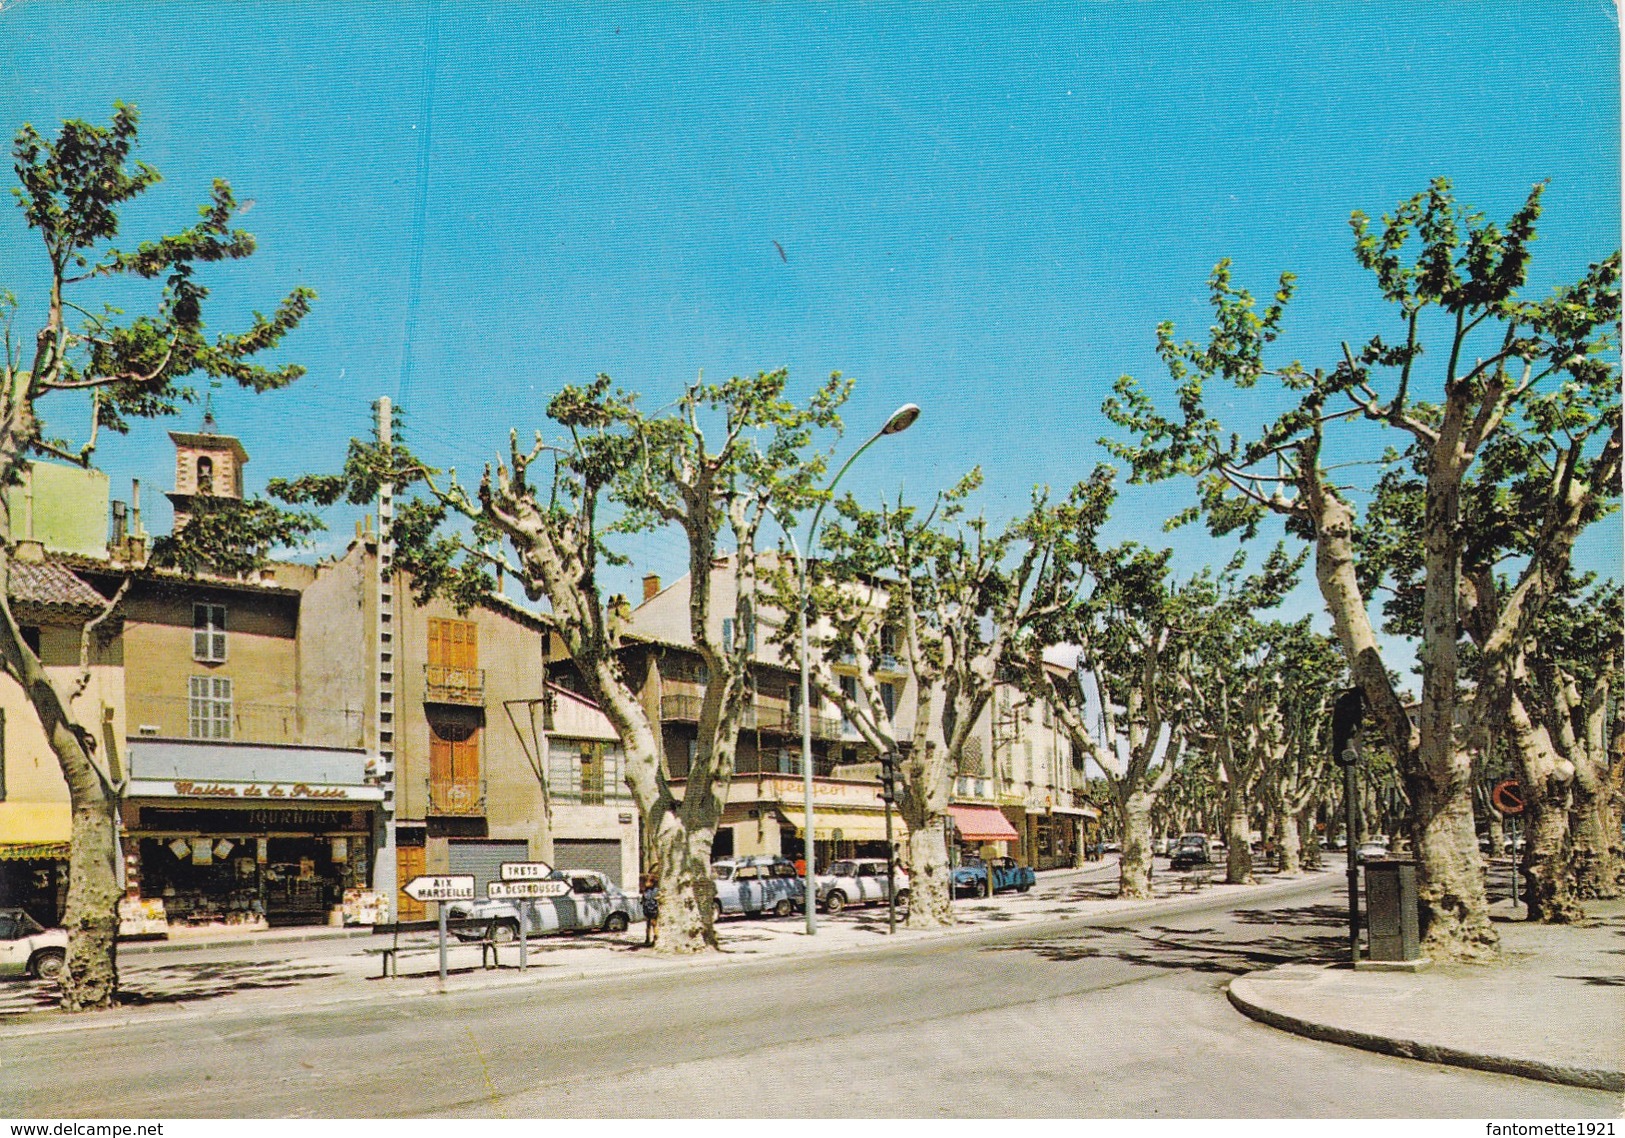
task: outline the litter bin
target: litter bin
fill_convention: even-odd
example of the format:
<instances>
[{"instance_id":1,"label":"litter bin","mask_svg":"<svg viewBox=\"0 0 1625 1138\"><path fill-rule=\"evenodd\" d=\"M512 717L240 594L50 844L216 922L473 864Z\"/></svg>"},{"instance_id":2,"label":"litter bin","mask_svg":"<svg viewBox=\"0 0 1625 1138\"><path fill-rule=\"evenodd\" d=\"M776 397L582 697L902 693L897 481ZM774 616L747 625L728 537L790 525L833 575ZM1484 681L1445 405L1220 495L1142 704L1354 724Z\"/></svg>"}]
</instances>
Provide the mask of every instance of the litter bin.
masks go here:
<instances>
[{"instance_id":1,"label":"litter bin","mask_svg":"<svg viewBox=\"0 0 1625 1138\"><path fill-rule=\"evenodd\" d=\"M1419 907L1417 898L1414 862L1400 859L1375 859L1365 864L1369 960L1378 961L1407 962L1419 959Z\"/></svg>"}]
</instances>

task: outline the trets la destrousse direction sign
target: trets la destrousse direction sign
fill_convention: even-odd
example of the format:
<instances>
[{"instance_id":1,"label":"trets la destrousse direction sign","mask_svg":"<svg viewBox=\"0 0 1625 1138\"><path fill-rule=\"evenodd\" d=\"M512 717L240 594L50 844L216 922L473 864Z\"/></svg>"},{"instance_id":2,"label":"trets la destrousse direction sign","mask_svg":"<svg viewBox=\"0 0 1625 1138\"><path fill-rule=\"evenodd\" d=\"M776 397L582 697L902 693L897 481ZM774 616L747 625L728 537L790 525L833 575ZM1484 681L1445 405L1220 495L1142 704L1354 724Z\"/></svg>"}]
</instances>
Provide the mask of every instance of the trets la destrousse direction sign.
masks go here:
<instances>
[{"instance_id":1,"label":"trets la destrousse direction sign","mask_svg":"<svg viewBox=\"0 0 1625 1138\"><path fill-rule=\"evenodd\" d=\"M565 896L571 892L570 882L557 880L539 881L529 881L489 882L486 887L489 900L507 900Z\"/></svg>"}]
</instances>

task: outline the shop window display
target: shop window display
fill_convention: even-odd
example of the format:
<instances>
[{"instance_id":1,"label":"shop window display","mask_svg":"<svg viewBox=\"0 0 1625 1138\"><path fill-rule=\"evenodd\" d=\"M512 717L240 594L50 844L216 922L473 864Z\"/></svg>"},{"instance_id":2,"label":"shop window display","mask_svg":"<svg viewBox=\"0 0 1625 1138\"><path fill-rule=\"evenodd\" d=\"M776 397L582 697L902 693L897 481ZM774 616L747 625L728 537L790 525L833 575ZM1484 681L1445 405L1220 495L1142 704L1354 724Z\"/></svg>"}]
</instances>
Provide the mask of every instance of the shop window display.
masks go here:
<instances>
[{"instance_id":1,"label":"shop window display","mask_svg":"<svg viewBox=\"0 0 1625 1138\"><path fill-rule=\"evenodd\" d=\"M183 836L168 838L148 838L140 841L140 894L146 898L161 899L171 925L236 924L271 926L327 923L331 911L342 904L345 891L365 885L366 865L361 843L356 837L251 837Z\"/></svg>"}]
</instances>

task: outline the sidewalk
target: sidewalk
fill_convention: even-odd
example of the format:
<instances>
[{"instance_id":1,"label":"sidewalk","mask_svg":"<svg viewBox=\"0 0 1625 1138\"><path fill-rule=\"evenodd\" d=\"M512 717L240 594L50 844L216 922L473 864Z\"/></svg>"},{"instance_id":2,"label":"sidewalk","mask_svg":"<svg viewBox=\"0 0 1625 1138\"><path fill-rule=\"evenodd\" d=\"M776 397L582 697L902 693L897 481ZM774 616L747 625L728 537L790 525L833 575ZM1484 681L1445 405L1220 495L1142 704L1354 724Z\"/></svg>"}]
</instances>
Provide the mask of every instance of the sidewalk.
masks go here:
<instances>
[{"instance_id":1,"label":"sidewalk","mask_svg":"<svg viewBox=\"0 0 1625 1138\"><path fill-rule=\"evenodd\" d=\"M644 946L641 924L620 935L551 936L531 940L522 972L517 941L499 948L500 969L483 969L479 947L450 941L446 992L600 980L619 975L744 966L788 956L867 951L929 939L965 936L1016 925L1061 922L1148 908L1171 912L1221 895L1239 901L1316 888L1330 871L1287 878L1266 876L1258 886L1209 885L1198 875L1157 874L1153 880L1154 900L1125 902L1116 897L1117 864L1113 858L1081 868L1041 872L1031 892L956 899L957 926L941 930L888 932L885 907L849 909L836 917L818 913L816 936L807 936L804 918L725 918L716 925L722 952L683 957L660 956ZM280 930L120 947L123 1006L109 1012L67 1017L55 1010L55 988L36 983L0 985L0 1038L136 1023L155 1024L206 1014L224 1004L273 1012L333 1003L416 998L441 992L434 933L402 937L425 951L401 959L399 979L381 980L381 951L390 939L351 929ZM330 952L290 953L291 939L329 942ZM207 950L206 959L175 957L180 949Z\"/></svg>"},{"instance_id":2,"label":"sidewalk","mask_svg":"<svg viewBox=\"0 0 1625 1138\"><path fill-rule=\"evenodd\" d=\"M1309 1037L1393 1055L1597 1089L1625 1091L1625 901L1587 902L1590 921L1573 927L1525 924L1506 902L1491 910L1501 937L1504 962L1500 967L1438 966L1419 973L1356 971L1342 965L1288 964L1236 979L1229 987L1230 1001L1246 1015L1281 1029Z\"/></svg>"}]
</instances>

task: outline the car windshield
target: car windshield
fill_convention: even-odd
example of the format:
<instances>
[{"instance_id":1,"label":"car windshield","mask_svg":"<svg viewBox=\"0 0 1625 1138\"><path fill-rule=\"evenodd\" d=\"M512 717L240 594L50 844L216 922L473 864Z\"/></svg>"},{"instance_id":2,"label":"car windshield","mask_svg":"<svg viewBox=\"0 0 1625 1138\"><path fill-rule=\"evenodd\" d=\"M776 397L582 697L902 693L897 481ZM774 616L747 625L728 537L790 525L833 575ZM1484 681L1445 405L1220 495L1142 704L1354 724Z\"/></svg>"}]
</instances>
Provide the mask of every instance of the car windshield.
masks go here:
<instances>
[{"instance_id":1,"label":"car windshield","mask_svg":"<svg viewBox=\"0 0 1625 1138\"><path fill-rule=\"evenodd\" d=\"M856 871L856 864L851 861L837 861L830 866L828 872L834 876L853 876Z\"/></svg>"},{"instance_id":2,"label":"car windshield","mask_svg":"<svg viewBox=\"0 0 1625 1138\"><path fill-rule=\"evenodd\" d=\"M17 924L16 936L21 937L35 935L44 931L43 927L25 912L16 912L15 917Z\"/></svg>"},{"instance_id":3,"label":"car windshield","mask_svg":"<svg viewBox=\"0 0 1625 1138\"><path fill-rule=\"evenodd\" d=\"M730 880L733 874L733 868L729 866L715 865L711 868L711 875L713 880L723 881Z\"/></svg>"}]
</instances>

